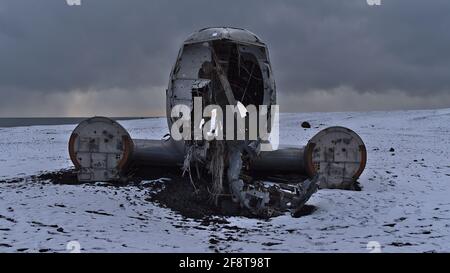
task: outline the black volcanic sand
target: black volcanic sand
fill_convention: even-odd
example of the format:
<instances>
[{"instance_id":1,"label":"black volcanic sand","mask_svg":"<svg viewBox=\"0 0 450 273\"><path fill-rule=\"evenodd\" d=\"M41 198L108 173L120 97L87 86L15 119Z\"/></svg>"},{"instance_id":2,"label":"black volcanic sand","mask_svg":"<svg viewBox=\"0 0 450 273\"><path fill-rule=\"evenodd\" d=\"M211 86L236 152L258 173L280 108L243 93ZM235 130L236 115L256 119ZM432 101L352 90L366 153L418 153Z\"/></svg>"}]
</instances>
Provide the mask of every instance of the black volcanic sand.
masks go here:
<instances>
[{"instance_id":1,"label":"black volcanic sand","mask_svg":"<svg viewBox=\"0 0 450 273\"><path fill-rule=\"evenodd\" d=\"M248 211L244 209L240 208L238 204L233 203L229 197L225 197L218 201L217 206L211 198L208 188L211 184L204 180L195 180L194 184L196 189L196 192L189 179L180 179L179 177L170 181L164 182L164 186L162 190L158 191L153 191L149 199L149 201L155 202L178 212L184 216L192 218L202 218L210 216L241 216L251 218L257 218ZM305 205L298 216L298 217L310 214L315 210L315 206Z\"/></svg>"},{"instance_id":2,"label":"black volcanic sand","mask_svg":"<svg viewBox=\"0 0 450 273\"><path fill-rule=\"evenodd\" d=\"M157 204L163 207L169 208L185 217L204 220L205 221L221 221L212 216L239 216L256 218L246 210L239 208L238 204L233 203L229 198L225 197L218 201L217 206L211 198L208 188L211 184L206 180L209 176L206 174L202 174L203 179L194 179L195 190L187 174L182 178L182 170L175 168L146 168L130 168L140 171L130 172L128 181L109 183L96 183L95 186L115 186L119 187L128 186L135 186L149 188L151 193L146 200ZM28 179L24 178L10 180L1 182L19 182L27 180L34 181L49 181L54 184L66 184L75 185L88 183L78 182L75 169L65 169L53 172L46 172L36 176L30 176ZM301 211L296 217L308 215L314 212L316 208L310 205L305 205ZM157 180L161 178L169 178L170 180L162 180L151 183L143 183L141 182L152 180Z\"/></svg>"}]
</instances>

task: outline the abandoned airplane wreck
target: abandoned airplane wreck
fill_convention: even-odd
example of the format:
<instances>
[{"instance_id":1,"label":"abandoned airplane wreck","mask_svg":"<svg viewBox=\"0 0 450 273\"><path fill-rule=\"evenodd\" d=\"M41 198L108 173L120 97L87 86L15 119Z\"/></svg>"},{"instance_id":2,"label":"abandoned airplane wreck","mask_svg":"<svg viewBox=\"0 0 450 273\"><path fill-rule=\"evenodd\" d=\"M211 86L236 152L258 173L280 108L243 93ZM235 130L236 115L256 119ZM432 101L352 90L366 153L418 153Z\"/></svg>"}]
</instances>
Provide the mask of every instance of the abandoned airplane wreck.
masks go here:
<instances>
[{"instance_id":1,"label":"abandoned airplane wreck","mask_svg":"<svg viewBox=\"0 0 450 273\"><path fill-rule=\"evenodd\" d=\"M170 75L170 79L166 94L168 128L172 133L160 140L132 139L128 132L118 123L106 117L94 117L81 122L74 130L69 141L69 155L77 171L77 177L80 182L115 181L125 181L133 175L130 169L160 166L176 168L180 174L189 177L194 192L199 190L195 185L201 181L205 182L210 205L219 207L225 202L232 203L258 217L270 217L289 211L295 216L318 188L353 189L365 166L367 156L364 143L356 133L345 127L330 127L319 132L303 147L281 145L275 149L267 149L271 139L267 136L274 133L277 120L276 90L267 47L256 35L244 29L220 27L202 29L189 36L182 45ZM230 107L234 109L232 118L218 119ZM255 121L248 109L256 113L257 129L254 134L250 128ZM189 111L174 111L180 105ZM213 138L197 137L205 132ZM232 128L232 133L223 133L224 128ZM201 101L200 105L195 105L194 101ZM175 134L184 136L180 140ZM260 130L266 124L266 130ZM243 137L236 137L241 132Z\"/></svg>"}]
</instances>

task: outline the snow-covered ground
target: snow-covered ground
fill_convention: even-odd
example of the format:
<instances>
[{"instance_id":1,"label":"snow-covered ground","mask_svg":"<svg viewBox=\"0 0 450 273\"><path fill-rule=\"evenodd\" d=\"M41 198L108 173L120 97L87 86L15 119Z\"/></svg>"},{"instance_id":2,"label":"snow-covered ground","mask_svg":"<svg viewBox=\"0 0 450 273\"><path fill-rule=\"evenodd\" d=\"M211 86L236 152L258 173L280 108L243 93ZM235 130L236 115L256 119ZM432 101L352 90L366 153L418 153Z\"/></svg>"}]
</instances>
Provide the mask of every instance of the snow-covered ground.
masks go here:
<instances>
[{"instance_id":1,"label":"snow-covered ground","mask_svg":"<svg viewBox=\"0 0 450 273\"><path fill-rule=\"evenodd\" d=\"M318 207L313 214L299 218L292 218L288 215L277 217L267 221L237 217L226 217L228 223L208 222L185 218L172 211L145 200L149 189L135 186L119 187L92 185L57 185L49 183L25 181L0 184L0 252L35 251L65 252L69 241L78 241L83 252L202 252L209 251L232 252L336 252L368 252L367 246L370 241L379 242L382 252L450 252L450 109L435 110L350 113L314 113L282 114L280 134L282 143L302 145L318 131L328 126L339 125L353 129L363 138L368 151L367 166L359 181L363 187L363 191L319 190L307 203ZM67 140L75 125L0 128L0 181L71 167L67 151ZM168 131L165 119L145 119L119 122L136 138L160 138ZM309 121L313 127L307 130L300 127L301 121ZM392 146L396 152L388 152Z\"/></svg>"}]
</instances>

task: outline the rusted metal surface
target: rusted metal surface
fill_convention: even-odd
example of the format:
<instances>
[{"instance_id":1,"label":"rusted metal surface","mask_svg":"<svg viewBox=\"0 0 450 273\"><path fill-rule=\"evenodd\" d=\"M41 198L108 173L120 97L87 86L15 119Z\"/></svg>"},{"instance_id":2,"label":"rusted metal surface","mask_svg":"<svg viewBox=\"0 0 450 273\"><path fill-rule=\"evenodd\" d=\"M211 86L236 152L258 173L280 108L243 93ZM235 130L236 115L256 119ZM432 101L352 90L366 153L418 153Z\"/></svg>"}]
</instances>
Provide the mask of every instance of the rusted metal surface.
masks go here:
<instances>
[{"instance_id":1,"label":"rusted metal surface","mask_svg":"<svg viewBox=\"0 0 450 273\"><path fill-rule=\"evenodd\" d=\"M78 170L78 181L110 181L120 179L121 171L130 163L134 145L127 131L119 124L111 119L103 117L93 117L82 122L75 128L70 138L69 145L69 153L72 161Z\"/></svg>"},{"instance_id":2,"label":"rusted metal surface","mask_svg":"<svg viewBox=\"0 0 450 273\"><path fill-rule=\"evenodd\" d=\"M76 169L78 170L82 167L77 159L77 155L75 151L75 142L78 137L78 134L74 132L73 132L70 137L68 144L69 155L71 160L73 163Z\"/></svg>"},{"instance_id":3,"label":"rusted metal surface","mask_svg":"<svg viewBox=\"0 0 450 273\"><path fill-rule=\"evenodd\" d=\"M323 130L310 139L306 147L305 160L308 175L319 174L319 186L322 188L336 188L347 189L352 187L363 171L366 165L367 153L364 143L360 137L353 131L344 127L337 126L327 128Z\"/></svg>"},{"instance_id":4,"label":"rusted metal surface","mask_svg":"<svg viewBox=\"0 0 450 273\"><path fill-rule=\"evenodd\" d=\"M126 135L122 135L123 155L119 162L118 161L117 168L119 170L124 170L131 162L131 157L133 156L134 146L133 140L131 138L127 133Z\"/></svg>"}]
</instances>

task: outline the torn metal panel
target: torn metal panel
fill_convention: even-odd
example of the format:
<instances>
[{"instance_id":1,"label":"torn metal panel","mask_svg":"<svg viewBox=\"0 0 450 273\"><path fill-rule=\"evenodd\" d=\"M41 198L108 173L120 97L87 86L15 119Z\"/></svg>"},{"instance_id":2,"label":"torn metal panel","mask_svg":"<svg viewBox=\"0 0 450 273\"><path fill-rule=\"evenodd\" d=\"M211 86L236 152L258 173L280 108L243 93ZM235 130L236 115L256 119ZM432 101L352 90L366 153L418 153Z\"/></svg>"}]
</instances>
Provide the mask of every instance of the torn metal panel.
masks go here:
<instances>
[{"instance_id":1,"label":"torn metal panel","mask_svg":"<svg viewBox=\"0 0 450 273\"><path fill-rule=\"evenodd\" d=\"M264 91L264 98L262 104L265 105L272 105L276 104L276 88L274 79L272 73L268 51L267 47L253 47L245 45L238 45L238 49L241 56L253 56L255 57L262 72L261 75L263 79L265 93Z\"/></svg>"},{"instance_id":2,"label":"torn metal panel","mask_svg":"<svg viewBox=\"0 0 450 273\"><path fill-rule=\"evenodd\" d=\"M216 72L218 76L224 92L227 98L229 106L230 105L236 105L236 100L234 96L233 91L229 82L226 74L220 63L220 61L217 56L213 48L213 47L210 48L214 63L216 68Z\"/></svg>"},{"instance_id":3,"label":"torn metal panel","mask_svg":"<svg viewBox=\"0 0 450 273\"><path fill-rule=\"evenodd\" d=\"M245 106L249 104L270 106L276 102L275 87L266 45L255 35L247 30L236 28L207 28L190 35L181 48L170 76L169 86L167 90L167 104L168 124L170 128L177 118L169 118L172 108L183 100L188 100L192 94L204 96L205 105L211 104L226 105L236 105L238 99ZM210 80L209 84L200 87L195 84L184 83L183 80ZM270 115L266 118L271 119ZM192 106L191 102L188 106Z\"/></svg>"},{"instance_id":4,"label":"torn metal panel","mask_svg":"<svg viewBox=\"0 0 450 273\"><path fill-rule=\"evenodd\" d=\"M174 68L171 78L176 79L198 79L199 77L198 73L204 62L211 61L211 55L210 50L208 45L202 44L192 44L183 46L180 51L180 54Z\"/></svg>"},{"instance_id":5,"label":"torn metal panel","mask_svg":"<svg viewBox=\"0 0 450 273\"><path fill-rule=\"evenodd\" d=\"M195 80L192 84L192 88L193 90L197 90L202 89L209 85L211 81L209 80L201 79L197 79L199 80Z\"/></svg>"},{"instance_id":6,"label":"torn metal panel","mask_svg":"<svg viewBox=\"0 0 450 273\"><path fill-rule=\"evenodd\" d=\"M317 182L317 177L314 177L295 184L282 184L271 182L258 181L251 183L244 183L243 180L235 180L230 182L231 191L235 202L239 203L242 207L247 209L253 214L265 218L280 215L287 211L288 211L295 216L309 199L318 189Z\"/></svg>"}]
</instances>

